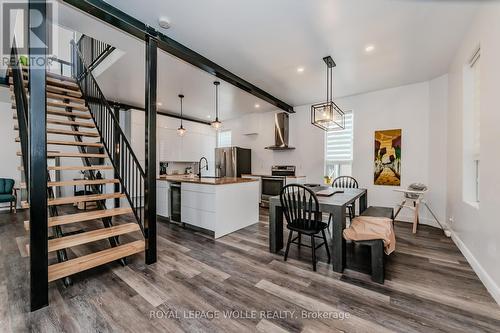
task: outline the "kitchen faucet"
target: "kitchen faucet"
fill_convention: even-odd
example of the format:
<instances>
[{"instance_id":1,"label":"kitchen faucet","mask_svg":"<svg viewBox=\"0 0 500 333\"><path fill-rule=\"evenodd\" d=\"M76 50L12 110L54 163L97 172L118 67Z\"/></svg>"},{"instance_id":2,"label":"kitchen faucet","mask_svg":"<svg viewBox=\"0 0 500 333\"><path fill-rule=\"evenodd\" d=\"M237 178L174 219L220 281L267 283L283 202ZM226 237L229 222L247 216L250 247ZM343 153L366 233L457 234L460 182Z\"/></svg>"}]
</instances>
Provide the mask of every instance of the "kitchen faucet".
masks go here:
<instances>
[{"instance_id":1,"label":"kitchen faucet","mask_svg":"<svg viewBox=\"0 0 500 333\"><path fill-rule=\"evenodd\" d=\"M204 157L202 157L199 161L199 169L198 176L200 180L202 176L201 173L201 171L203 167L202 166L202 161L205 160L205 167L208 172L208 162L206 158Z\"/></svg>"}]
</instances>

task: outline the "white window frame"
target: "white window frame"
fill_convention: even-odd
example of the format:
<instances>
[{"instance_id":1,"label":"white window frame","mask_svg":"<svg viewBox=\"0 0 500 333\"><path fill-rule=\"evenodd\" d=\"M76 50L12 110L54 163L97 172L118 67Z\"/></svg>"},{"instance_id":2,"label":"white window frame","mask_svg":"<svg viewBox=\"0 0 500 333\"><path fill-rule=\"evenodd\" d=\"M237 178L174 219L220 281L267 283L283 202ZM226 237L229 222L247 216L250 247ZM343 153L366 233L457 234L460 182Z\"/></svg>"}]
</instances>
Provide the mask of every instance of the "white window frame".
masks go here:
<instances>
[{"instance_id":1,"label":"white window frame","mask_svg":"<svg viewBox=\"0 0 500 333\"><path fill-rule=\"evenodd\" d=\"M325 132L325 140L324 163L324 173L326 177L331 175L335 178L342 175L352 176L352 165L354 154L353 150L354 138L354 115L352 111L345 111L346 119L346 129L342 130L337 130ZM340 135L344 135L349 134L349 130L350 132L349 142L346 144L350 147L346 151L348 156L345 158L340 157L338 158L329 159L329 141L332 137Z\"/></svg>"},{"instance_id":2,"label":"white window frame","mask_svg":"<svg viewBox=\"0 0 500 333\"><path fill-rule=\"evenodd\" d=\"M480 83L480 62L481 50L479 46L474 52L468 63L464 66L463 79L463 159L462 192L463 201L474 207L479 208L480 196L480 107L480 98L481 94Z\"/></svg>"},{"instance_id":3,"label":"white window frame","mask_svg":"<svg viewBox=\"0 0 500 333\"><path fill-rule=\"evenodd\" d=\"M217 147L220 148L227 147L231 147L232 143L232 131L230 130L222 130L217 132ZM229 132L229 143L225 142L221 142L221 135L223 135L228 134Z\"/></svg>"}]
</instances>

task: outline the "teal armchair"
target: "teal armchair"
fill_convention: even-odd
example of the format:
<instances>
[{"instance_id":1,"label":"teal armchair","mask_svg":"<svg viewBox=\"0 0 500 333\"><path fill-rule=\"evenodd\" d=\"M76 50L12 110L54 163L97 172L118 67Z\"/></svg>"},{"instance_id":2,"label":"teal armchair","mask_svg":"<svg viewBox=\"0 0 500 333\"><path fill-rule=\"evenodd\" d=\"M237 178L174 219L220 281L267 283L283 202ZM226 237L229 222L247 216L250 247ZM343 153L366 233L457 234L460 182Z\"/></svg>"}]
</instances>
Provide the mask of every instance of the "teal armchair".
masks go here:
<instances>
[{"instance_id":1,"label":"teal armchair","mask_svg":"<svg viewBox=\"0 0 500 333\"><path fill-rule=\"evenodd\" d=\"M8 179L0 178L0 203L10 203L10 213L14 207L14 212L16 212L17 198L17 192L15 188L14 187L15 182L11 179Z\"/></svg>"}]
</instances>

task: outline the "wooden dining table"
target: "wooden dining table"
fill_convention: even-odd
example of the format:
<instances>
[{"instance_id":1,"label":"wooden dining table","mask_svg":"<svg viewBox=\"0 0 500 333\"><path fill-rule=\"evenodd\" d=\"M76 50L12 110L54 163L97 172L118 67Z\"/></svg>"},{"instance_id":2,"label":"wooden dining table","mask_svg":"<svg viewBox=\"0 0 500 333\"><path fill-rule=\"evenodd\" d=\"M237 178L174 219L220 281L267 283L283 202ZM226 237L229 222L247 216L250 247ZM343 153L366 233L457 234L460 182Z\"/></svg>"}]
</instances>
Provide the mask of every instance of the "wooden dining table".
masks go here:
<instances>
[{"instance_id":1,"label":"wooden dining table","mask_svg":"<svg viewBox=\"0 0 500 333\"><path fill-rule=\"evenodd\" d=\"M346 207L350 204L355 204L359 199L359 213L361 214L367 207L367 189L344 188L334 189L344 193L336 193L329 197L318 196L319 205L321 213L333 213L333 218L332 222L333 228L329 241L332 257L334 271L342 273L346 264L346 242L343 236L343 231L346 227ZM273 253L277 253L282 250L284 244L283 221L283 212L280 200L280 196L272 196L269 201L269 251ZM315 192L331 188L329 187L322 186L310 188Z\"/></svg>"}]
</instances>

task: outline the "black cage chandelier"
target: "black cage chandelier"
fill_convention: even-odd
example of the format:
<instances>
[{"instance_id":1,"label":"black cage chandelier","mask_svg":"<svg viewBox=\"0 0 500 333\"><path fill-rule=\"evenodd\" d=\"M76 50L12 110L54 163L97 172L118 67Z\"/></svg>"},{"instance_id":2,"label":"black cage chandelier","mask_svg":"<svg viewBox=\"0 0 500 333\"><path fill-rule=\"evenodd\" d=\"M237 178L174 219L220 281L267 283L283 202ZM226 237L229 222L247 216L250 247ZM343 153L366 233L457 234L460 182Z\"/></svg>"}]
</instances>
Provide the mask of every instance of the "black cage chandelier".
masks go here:
<instances>
[{"instance_id":1,"label":"black cage chandelier","mask_svg":"<svg viewBox=\"0 0 500 333\"><path fill-rule=\"evenodd\" d=\"M333 69L336 65L331 56L323 57L323 59L327 67L327 97L326 102L315 104L311 106L311 123L316 126L326 131L340 130L345 128L345 113L333 100Z\"/></svg>"}]
</instances>

